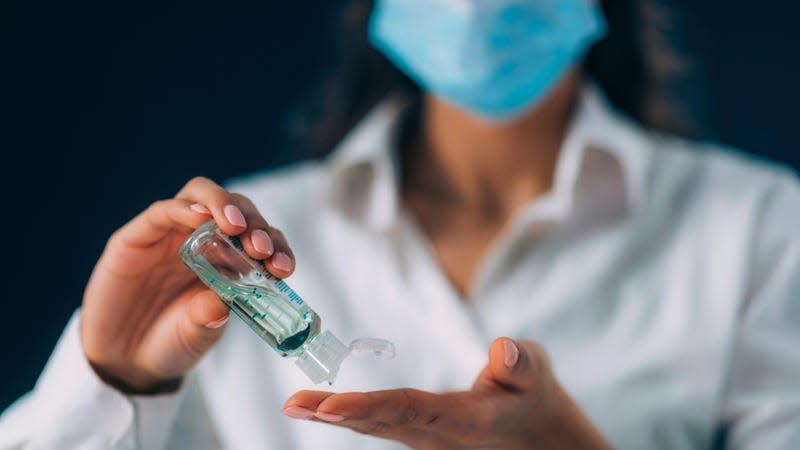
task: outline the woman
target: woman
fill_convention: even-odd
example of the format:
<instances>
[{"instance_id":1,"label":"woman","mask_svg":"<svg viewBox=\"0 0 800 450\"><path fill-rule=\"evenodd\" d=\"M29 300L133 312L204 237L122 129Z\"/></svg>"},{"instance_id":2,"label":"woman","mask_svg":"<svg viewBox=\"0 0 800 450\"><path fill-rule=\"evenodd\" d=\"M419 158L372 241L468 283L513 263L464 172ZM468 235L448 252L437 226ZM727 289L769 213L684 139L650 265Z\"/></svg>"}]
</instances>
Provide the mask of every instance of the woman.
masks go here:
<instances>
[{"instance_id":1,"label":"woman","mask_svg":"<svg viewBox=\"0 0 800 450\"><path fill-rule=\"evenodd\" d=\"M34 391L4 414L0 427L3 448L458 448L706 448L719 443L735 448L795 448L800 442L800 346L798 296L800 289L800 186L792 174L678 139L648 132L611 109L600 90L584 75L582 58L607 30L599 5L589 0L450 1L378 0L369 21L370 42L415 82L396 76L372 81L391 87L327 159L234 181L227 190L204 178L193 179L172 199L156 202L112 236L87 285L83 305L68 326ZM242 241L247 254L264 261L274 276L283 277L314 306L328 328L344 337L381 336L395 342L399 356L391 362L347 360L332 391L313 391L297 369L275 355L210 292L181 264L176 251L191 231L211 218ZM336 137L336 127L317 130Z\"/></svg>"}]
</instances>

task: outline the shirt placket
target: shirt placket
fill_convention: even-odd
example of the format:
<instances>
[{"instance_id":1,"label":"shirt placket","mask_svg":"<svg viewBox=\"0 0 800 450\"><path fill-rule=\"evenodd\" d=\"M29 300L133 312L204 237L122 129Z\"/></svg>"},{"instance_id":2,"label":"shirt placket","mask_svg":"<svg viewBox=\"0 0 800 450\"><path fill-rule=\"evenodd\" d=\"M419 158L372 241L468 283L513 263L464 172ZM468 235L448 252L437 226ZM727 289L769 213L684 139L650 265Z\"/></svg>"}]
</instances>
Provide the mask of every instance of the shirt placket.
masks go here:
<instances>
[{"instance_id":1,"label":"shirt placket","mask_svg":"<svg viewBox=\"0 0 800 450\"><path fill-rule=\"evenodd\" d=\"M435 324L432 331L443 341L452 341L450 355L464 370L468 370L469 378L474 378L485 364L489 341L483 330L482 323L474 308L458 294L438 264L433 250L412 219L400 213L399 222L400 234L406 256L406 268L409 286L419 295L416 301L425 302L421 307L425 309L428 318L427 323Z\"/></svg>"}]
</instances>

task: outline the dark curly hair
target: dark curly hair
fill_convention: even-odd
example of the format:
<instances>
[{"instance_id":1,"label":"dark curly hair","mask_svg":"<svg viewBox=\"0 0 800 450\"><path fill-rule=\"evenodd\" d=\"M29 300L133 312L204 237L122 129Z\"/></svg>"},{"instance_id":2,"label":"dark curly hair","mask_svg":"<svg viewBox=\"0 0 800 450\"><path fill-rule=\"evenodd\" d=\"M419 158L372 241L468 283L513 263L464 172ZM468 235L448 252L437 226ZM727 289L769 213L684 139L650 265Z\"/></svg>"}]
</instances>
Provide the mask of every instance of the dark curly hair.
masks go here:
<instances>
[{"instance_id":1,"label":"dark curly hair","mask_svg":"<svg viewBox=\"0 0 800 450\"><path fill-rule=\"evenodd\" d=\"M685 36L685 18L658 0L605 0L602 6L608 22L609 33L590 50L584 65L585 72L602 87L611 102L639 122L648 127L689 137L703 137L703 93L700 67L688 56L682 40ZM364 115L389 92L404 91L417 101L421 95L420 89L368 43L367 26L373 0L349 0L344 3L340 13L341 20L338 29L338 47L331 67L319 82L287 117L285 133L290 146L308 155L320 155L329 152Z\"/></svg>"}]
</instances>

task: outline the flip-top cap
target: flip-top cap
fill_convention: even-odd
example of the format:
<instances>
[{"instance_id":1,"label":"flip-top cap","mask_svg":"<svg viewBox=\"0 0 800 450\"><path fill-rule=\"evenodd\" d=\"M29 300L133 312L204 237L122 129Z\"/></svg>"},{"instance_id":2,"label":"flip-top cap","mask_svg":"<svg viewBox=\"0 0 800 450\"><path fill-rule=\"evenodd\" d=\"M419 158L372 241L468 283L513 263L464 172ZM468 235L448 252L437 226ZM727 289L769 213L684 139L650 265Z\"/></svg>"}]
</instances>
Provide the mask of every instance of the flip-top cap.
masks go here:
<instances>
[{"instance_id":1,"label":"flip-top cap","mask_svg":"<svg viewBox=\"0 0 800 450\"><path fill-rule=\"evenodd\" d=\"M296 359L296 365L316 384L326 380L331 385L338 374L339 367L342 361L348 356L350 349L341 342L330 331L326 331L313 338L310 342L306 344L304 352Z\"/></svg>"}]
</instances>

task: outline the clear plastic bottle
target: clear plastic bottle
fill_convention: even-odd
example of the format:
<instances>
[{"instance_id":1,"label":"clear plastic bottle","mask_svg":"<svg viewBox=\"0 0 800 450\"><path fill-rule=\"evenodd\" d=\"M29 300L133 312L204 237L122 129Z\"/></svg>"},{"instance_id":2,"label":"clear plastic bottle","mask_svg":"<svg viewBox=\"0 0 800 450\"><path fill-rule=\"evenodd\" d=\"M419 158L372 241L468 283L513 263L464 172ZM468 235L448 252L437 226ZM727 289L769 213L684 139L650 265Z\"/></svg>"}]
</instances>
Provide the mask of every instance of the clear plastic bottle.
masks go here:
<instances>
[{"instance_id":1,"label":"clear plastic bottle","mask_svg":"<svg viewBox=\"0 0 800 450\"><path fill-rule=\"evenodd\" d=\"M325 381L332 385L341 364L351 350L328 331L320 333L321 321L318 315L282 280L271 275L261 261L250 258L244 251L239 238L225 235L213 220L199 227L180 248L180 256L187 266L210 288L215 291L222 301L254 331L276 351L283 356L297 356L296 363L315 384Z\"/></svg>"}]
</instances>

